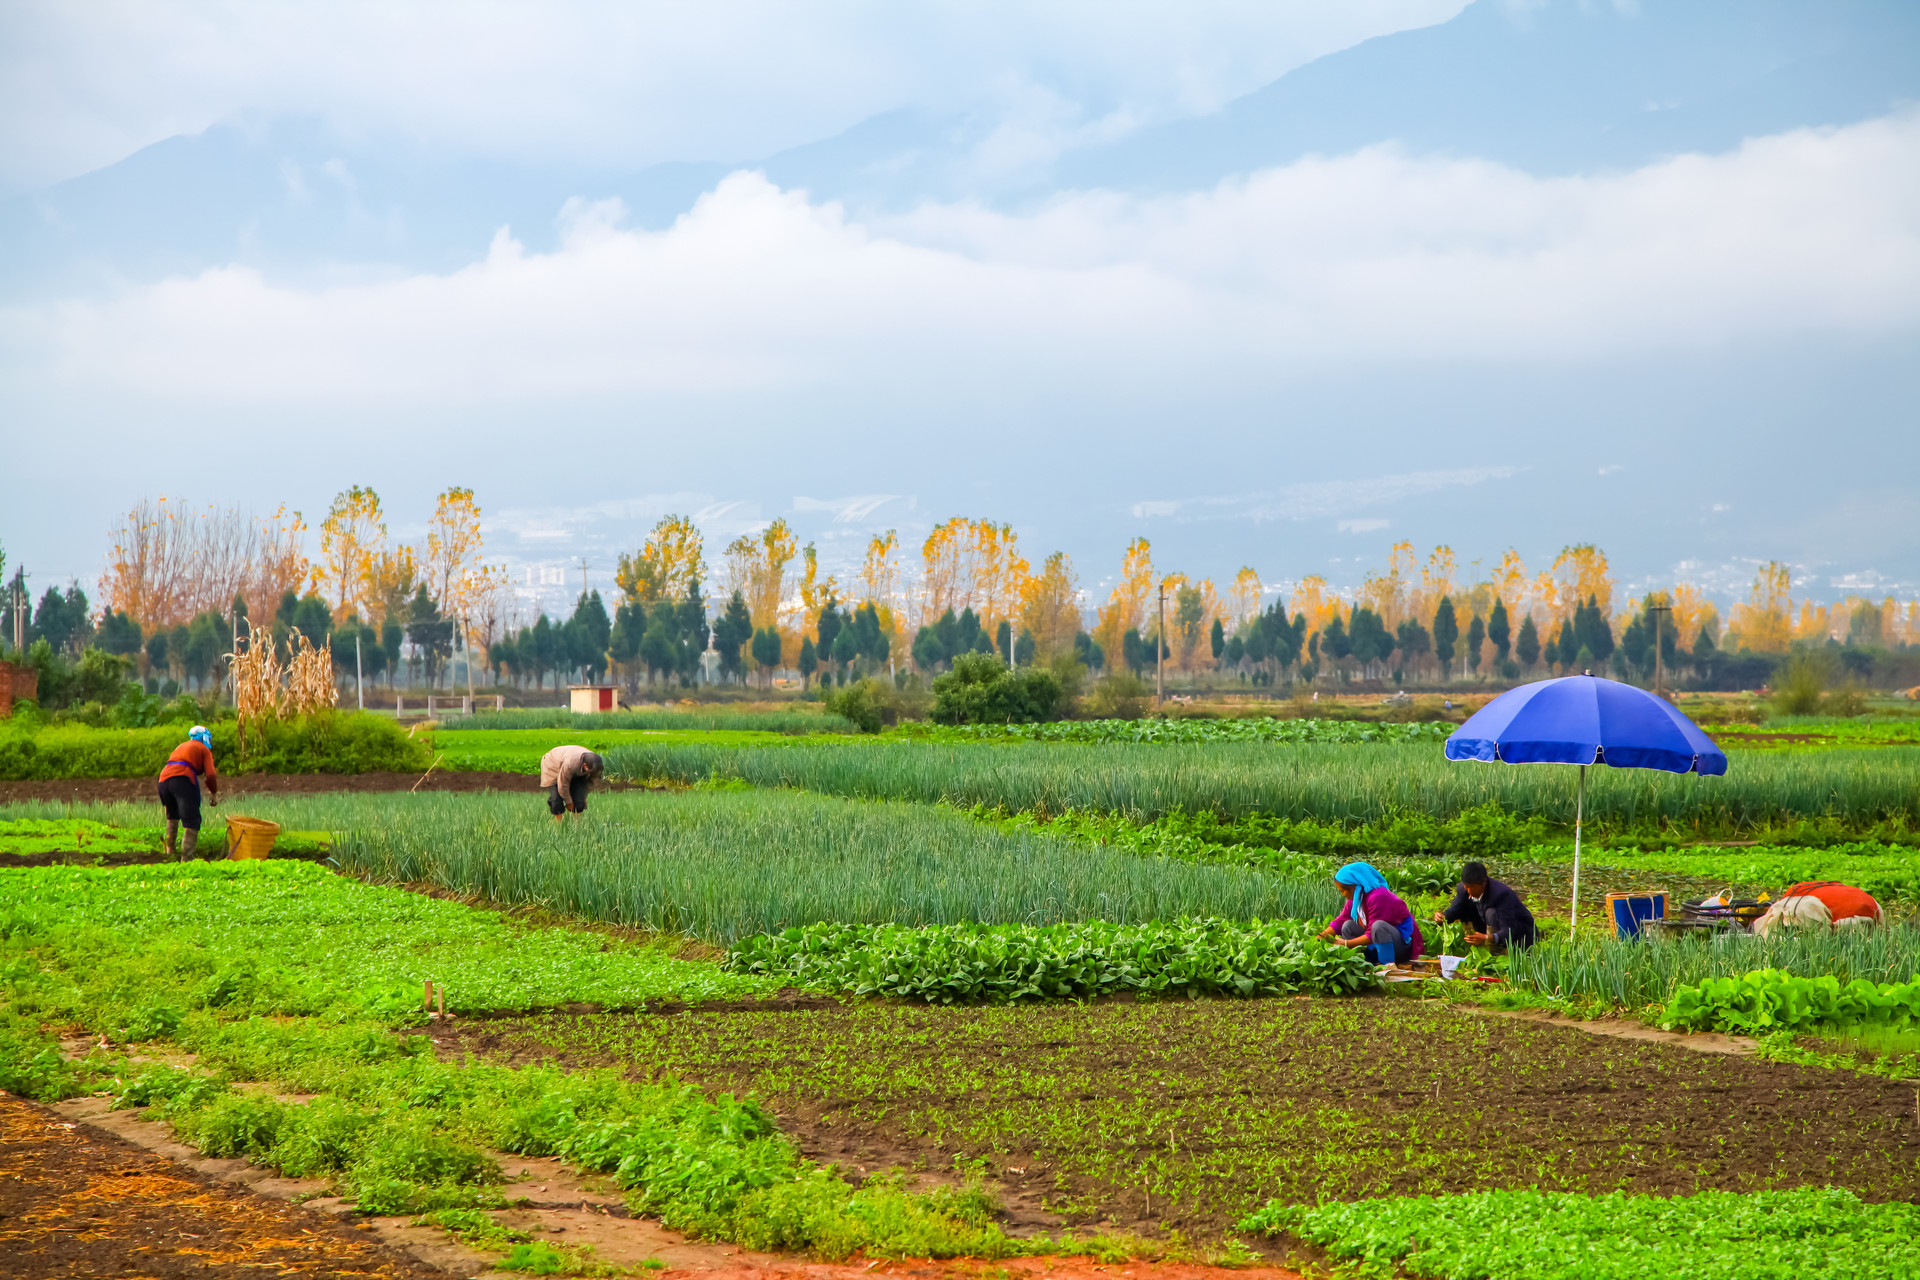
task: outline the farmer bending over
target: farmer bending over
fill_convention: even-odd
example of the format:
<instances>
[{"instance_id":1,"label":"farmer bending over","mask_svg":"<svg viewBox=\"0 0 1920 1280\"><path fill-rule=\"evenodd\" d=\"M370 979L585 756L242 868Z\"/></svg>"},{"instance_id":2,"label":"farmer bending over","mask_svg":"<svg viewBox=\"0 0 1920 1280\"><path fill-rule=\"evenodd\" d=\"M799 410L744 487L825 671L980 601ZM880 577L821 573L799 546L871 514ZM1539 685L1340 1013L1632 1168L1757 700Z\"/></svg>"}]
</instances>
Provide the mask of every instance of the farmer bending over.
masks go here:
<instances>
[{"instance_id":1,"label":"farmer bending over","mask_svg":"<svg viewBox=\"0 0 1920 1280\"><path fill-rule=\"evenodd\" d=\"M204 778L213 805L217 806L219 782L211 747L211 733L205 726L195 726L190 730L187 741L174 749L159 776L157 790L166 817L165 848L169 857L195 858L200 821L200 780ZM186 830L183 854L176 852L176 839L179 827L184 824Z\"/></svg>"},{"instance_id":2,"label":"farmer bending over","mask_svg":"<svg viewBox=\"0 0 1920 1280\"><path fill-rule=\"evenodd\" d=\"M1490 879L1484 864L1471 860L1463 868L1460 883L1452 902L1444 912L1436 912L1432 919L1437 923L1464 921L1469 925L1465 938L1468 945L1501 948L1511 945L1532 946L1537 939L1537 928L1534 919L1517 892L1502 882Z\"/></svg>"},{"instance_id":3,"label":"farmer bending over","mask_svg":"<svg viewBox=\"0 0 1920 1280\"><path fill-rule=\"evenodd\" d=\"M1365 946L1376 963L1405 964L1424 953L1424 940L1405 902L1389 889L1381 873L1366 862L1353 862L1340 867L1333 877L1346 900L1343 909L1319 935L1348 947Z\"/></svg>"},{"instance_id":4,"label":"farmer bending over","mask_svg":"<svg viewBox=\"0 0 1920 1280\"><path fill-rule=\"evenodd\" d=\"M588 788L604 775L604 762L598 754L578 745L562 745L551 750L542 757L539 784L549 789L548 804L550 811L558 821L567 813L584 814Z\"/></svg>"}]
</instances>

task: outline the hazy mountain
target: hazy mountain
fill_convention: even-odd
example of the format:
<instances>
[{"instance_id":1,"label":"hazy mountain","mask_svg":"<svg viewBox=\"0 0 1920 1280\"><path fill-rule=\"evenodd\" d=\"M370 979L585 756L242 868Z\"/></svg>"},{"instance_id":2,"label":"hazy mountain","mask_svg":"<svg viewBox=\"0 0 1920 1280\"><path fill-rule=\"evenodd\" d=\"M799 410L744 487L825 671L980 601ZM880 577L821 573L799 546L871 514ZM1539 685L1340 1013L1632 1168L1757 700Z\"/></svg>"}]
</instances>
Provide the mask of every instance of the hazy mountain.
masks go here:
<instances>
[{"instance_id":1,"label":"hazy mountain","mask_svg":"<svg viewBox=\"0 0 1920 1280\"><path fill-rule=\"evenodd\" d=\"M1213 185L1224 176L1391 140L1412 150L1487 158L1540 175L1637 166L1675 153L1725 151L1745 139L1799 127L1853 123L1920 98L1920 6L1905 0L1662 0L1643 2L1477 0L1448 23L1376 38L1305 65L1209 117L1154 128L1064 160L1057 181L1068 187L1184 189Z\"/></svg>"},{"instance_id":2,"label":"hazy mountain","mask_svg":"<svg viewBox=\"0 0 1920 1280\"><path fill-rule=\"evenodd\" d=\"M1850 123L1920 98L1920 5L1908 0L1644 0L1638 2L1478 0L1448 23L1372 39L1304 66L1210 116L1144 130L1115 143L1009 169L992 161L997 120L979 115L938 117L905 110L881 114L837 136L765 158L656 165L638 172L437 157L389 140L346 142L303 119L223 126L152 145L107 168L0 205L0 294L46 296L237 262L304 279L367 270L445 271L476 259L503 224L535 250L553 243L557 215L568 199L620 197L639 226L666 226L730 169L756 167L780 185L863 208L902 208L924 200L1034 201L1062 188L1201 189L1237 173L1390 140L1417 151L1484 157L1541 174L1633 166L1676 152L1724 150L1747 138L1798 126Z\"/></svg>"}]
</instances>

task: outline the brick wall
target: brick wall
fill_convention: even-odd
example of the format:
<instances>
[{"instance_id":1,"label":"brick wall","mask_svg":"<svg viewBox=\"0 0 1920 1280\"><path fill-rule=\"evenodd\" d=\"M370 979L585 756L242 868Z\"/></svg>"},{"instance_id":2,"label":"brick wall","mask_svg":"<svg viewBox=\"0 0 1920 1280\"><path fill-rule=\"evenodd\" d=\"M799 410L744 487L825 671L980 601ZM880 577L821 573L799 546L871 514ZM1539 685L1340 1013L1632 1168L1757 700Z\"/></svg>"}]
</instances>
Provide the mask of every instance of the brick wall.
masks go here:
<instances>
[{"instance_id":1,"label":"brick wall","mask_svg":"<svg viewBox=\"0 0 1920 1280\"><path fill-rule=\"evenodd\" d=\"M12 715L14 701L18 699L37 699L37 673L30 668L0 660L0 718Z\"/></svg>"}]
</instances>

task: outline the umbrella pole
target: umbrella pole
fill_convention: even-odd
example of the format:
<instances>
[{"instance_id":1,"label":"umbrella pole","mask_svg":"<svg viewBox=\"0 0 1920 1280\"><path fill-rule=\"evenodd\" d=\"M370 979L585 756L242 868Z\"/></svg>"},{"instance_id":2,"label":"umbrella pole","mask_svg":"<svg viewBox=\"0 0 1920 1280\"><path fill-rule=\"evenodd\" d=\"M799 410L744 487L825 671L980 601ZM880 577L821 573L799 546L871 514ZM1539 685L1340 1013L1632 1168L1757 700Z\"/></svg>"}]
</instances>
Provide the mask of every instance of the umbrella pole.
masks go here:
<instances>
[{"instance_id":1,"label":"umbrella pole","mask_svg":"<svg viewBox=\"0 0 1920 1280\"><path fill-rule=\"evenodd\" d=\"M1570 924L1569 935L1572 936L1577 926L1577 917L1579 898L1581 835L1584 805L1584 785L1587 765L1580 765L1577 792L1572 901L1570 912Z\"/></svg>"}]
</instances>

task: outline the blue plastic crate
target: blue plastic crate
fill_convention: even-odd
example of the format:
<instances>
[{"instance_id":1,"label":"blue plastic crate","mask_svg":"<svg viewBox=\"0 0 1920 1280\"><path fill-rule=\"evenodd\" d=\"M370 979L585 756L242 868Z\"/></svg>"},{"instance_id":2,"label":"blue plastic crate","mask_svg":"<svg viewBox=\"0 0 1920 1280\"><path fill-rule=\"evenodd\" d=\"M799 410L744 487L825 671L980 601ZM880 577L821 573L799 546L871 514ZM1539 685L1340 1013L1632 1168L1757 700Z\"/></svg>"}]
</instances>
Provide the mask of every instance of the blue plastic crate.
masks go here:
<instances>
[{"instance_id":1,"label":"blue plastic crate","mask_svg":"<svg viewBox=\"0 0 1920 1280\"><path fill-rule=\"evenodd\" d=\"M1613 919L1618 937L1625 938L1641 936L1645 920L1664 919L1666 912L1666 892L1643 893L1610 893L1605 897L1609 912Z\"/></svg>"}]
</instances>

